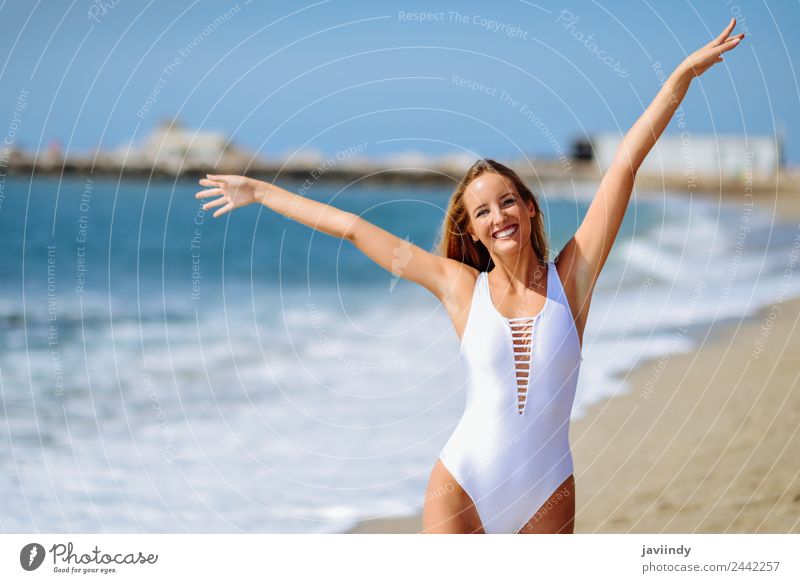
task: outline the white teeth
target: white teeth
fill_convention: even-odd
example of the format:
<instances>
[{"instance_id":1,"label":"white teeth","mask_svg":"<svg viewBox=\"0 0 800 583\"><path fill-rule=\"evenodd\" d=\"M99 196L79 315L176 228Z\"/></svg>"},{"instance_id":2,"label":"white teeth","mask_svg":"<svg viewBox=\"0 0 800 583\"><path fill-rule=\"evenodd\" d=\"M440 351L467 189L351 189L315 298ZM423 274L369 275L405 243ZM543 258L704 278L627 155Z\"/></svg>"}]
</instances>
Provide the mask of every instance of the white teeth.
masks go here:
<instances>
[{"instance_id":1,"label":"white teeth","mask_svg":"<svg viewBox=\"0 0 800 583\"><path fill-rule=\"evenodd\" d=\"M511 235L512 234L517 231L517 225L514 225L502 231L497 232L494 236L496 238L504 238Z\"/></svg>"}]
</instances>

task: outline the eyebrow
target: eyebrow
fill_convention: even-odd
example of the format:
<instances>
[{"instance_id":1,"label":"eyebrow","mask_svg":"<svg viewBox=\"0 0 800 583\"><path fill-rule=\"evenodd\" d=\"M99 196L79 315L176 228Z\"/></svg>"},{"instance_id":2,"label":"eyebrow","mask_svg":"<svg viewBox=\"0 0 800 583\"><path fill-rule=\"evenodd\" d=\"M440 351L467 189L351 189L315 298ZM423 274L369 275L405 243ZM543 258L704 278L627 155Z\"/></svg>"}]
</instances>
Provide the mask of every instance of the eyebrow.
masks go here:
<instances>
[{"instance_id":1,"label":"eyebrow","mask_svg":"<svg viewBox=\"0 0 800 583\"><path fill-rule=\"evenodd\" d=\"M508 195L513 195L515 194L509 191L498 196L497 199L500 199ZM487 203L485 203L480 205L473 210L473 214L477 211L486 206L487 206Z\"/></svg>"}]
</instances>

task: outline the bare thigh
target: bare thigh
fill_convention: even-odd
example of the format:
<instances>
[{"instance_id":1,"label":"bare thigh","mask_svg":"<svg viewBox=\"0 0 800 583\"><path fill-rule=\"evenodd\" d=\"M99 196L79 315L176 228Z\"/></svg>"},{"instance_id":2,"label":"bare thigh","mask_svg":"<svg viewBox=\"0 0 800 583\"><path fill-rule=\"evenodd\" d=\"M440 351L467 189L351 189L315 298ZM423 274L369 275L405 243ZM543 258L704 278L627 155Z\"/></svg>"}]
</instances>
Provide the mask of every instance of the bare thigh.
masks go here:
<instances>
[{"instance_id":1,"label":"bare thigh","mask_svg":"<svg viewBox=\"0 0 800 583\"><path fill-rule=\"evenodd\" d=\"M550 497L528 521L518 534L572 534L574 530L575 506L575 487L574 476L570 475L553 493Z\"/></svg>"},{"instance_id":2,"label":"bare thigh","mask_svg":"<svg viewBox=\"0 0 800 583\"><path fill-rule=\"evenodd\" d=\"M423 528L422 533L433 534L483 534L484 532L478 513L473 501L439 459L437 458L426 489L423 512Z\"/></svg>"}]
</instances>

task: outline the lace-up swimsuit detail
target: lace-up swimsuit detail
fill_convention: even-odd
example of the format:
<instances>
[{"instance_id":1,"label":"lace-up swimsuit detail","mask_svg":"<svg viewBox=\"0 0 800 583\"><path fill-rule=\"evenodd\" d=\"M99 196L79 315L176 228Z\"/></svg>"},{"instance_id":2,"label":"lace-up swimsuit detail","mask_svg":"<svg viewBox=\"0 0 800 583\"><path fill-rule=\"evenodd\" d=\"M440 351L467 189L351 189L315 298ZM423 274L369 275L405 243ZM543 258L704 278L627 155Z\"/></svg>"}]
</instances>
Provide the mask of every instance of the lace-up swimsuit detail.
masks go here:
<instances>
[{"instance_id":1,"label":"lace-up swimsuit detail","mask_svg":"<svg viewBox=\"0 0 800 583\"><path fill-rule=\"evenodd\" d=\"M530 362L531 346L534 322L539 318L538 317L505 318L511 329L514 354L516 371L517 392L518 400L518 409L519 415L523 413L527 396L528 384L530 376Z\"/></svg>"},{"instance_id":2,"label":"lace-up swimsuit detail","mask_svg":"<svg viewBox=\"0 0 800 583\"><path fill-rule=\"evenodd\" d=\"M543 309L535 316L505 319L494 306L489 289L488 272L481 272L477 278L466 326L461 343L461 357L465 364L467 377L467 402L462 418L440 453L441 461L473 501L486 533L517 533L574 471L568 436L570 418L582 356L580 343L572 314L554 262L547 262L547 293Z\"/></svg>"}]
</instances>

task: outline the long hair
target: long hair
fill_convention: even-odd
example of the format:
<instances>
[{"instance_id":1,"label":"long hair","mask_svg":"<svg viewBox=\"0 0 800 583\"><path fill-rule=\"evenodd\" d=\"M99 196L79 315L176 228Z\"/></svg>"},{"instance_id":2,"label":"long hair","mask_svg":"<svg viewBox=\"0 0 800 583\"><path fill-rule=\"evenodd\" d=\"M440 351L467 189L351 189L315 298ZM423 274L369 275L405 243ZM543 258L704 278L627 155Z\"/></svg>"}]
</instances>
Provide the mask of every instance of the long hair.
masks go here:
<instances>
[{"instance_id":1,"label":"long hair","mask_svg":"<svg viewBox=\"0 0 800 583\"><path fill-rule=\"evenodd\" d=\"M439 232L437 247L438 253L442 256L460 261L480 271L490 271L495 267L488 250L480 241L474 242L467 229L470 220L464 201L464 192L471 182L486 173L492 172L504 176L512 181L526 206L528 201L532 201L535 209L535 216L531 218L531 245L540 261L546 262L548 255L548 243L544 227L542 215L537 199L515 171L502 164L491 159L478 159L466 172L449 201L446 216Z\"/></svg>"}]
</instances>

